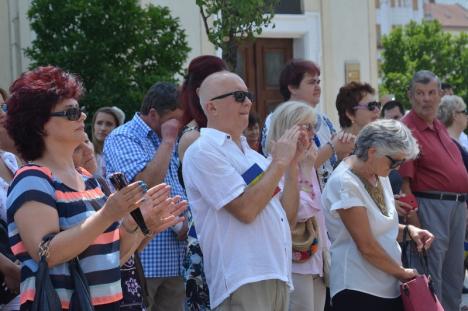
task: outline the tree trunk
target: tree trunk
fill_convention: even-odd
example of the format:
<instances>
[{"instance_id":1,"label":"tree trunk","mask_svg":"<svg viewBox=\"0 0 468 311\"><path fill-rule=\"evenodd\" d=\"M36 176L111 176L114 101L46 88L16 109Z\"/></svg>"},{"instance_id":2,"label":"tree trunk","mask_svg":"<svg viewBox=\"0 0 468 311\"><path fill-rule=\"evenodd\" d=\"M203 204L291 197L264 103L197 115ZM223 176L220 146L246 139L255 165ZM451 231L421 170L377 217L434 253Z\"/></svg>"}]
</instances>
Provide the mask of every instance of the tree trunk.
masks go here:
<instances>
[{"instance_id":1,"label":"tree trunk","mask_svg":"<svg viewBox=\"0 0 468 311\"><path fill-rule=\"evenodd\" d=\"M230 37L230 40L224 44L223 43L222 52L222 57L224 61L228 64L229 68L232 72L236 70L237 62L237 45L234 39Z\"/></svg>"}]
</instances>

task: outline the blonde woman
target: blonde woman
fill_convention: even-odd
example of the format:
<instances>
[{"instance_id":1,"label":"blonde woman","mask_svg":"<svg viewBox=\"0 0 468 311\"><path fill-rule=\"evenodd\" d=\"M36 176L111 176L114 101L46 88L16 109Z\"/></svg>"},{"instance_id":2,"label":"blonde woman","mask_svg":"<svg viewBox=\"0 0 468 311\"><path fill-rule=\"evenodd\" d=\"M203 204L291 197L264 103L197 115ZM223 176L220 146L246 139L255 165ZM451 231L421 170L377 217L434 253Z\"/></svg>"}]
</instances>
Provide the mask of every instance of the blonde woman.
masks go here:
<instances>
[{"instance_id":1,"label":"blonde woman","mask_svg":"<svg viewBox=\"0 0 468 311\"><path fill-rule=\"evenodd\" d=\"M311 146L299 162L298 184L300 193L300 203L296 219L295 225L291 227L293 244L292 255L292 277L294 289L290 297L290 310L313 311L323 311L326 295L326 287L324 281L324 252L328 252L329 244L322 207L320 202L321 192L316 170L314 166L317 155L316 147L311 143ZM285 131L297 125L307 134L309 141L315 136L316 116L313 108L303 102L289 101L278 107L272 115L266 148L270 154L273 142L280 138Z\"/></svg>"}]
</instances>

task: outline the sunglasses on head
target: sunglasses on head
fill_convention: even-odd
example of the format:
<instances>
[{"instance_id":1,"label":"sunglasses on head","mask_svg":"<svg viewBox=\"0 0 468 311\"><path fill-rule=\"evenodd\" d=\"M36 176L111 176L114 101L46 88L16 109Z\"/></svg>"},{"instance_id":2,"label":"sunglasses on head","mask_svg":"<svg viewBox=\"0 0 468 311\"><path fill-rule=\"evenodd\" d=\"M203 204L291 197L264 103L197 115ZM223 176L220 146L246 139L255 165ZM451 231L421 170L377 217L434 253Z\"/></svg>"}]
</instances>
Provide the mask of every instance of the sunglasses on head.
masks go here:
<instances>
[{"instance_id":1,"label":"sunglasses on head","mask_svg":"<svg viewBox=\"0 0 468 311\"><path fill-rule=\"evenodd\" d=\"M244 91L233 91L235 92L231 92L217 96L213 98L211 98L211 100L215 100L225 98L232 95L233 96L234 96L235 101L239 103L243 103L247 97L250 101L254 101L254 96L252 93Z\"/></svg>"},{"instance_id":2,"label":"sunglasses on head","mask_svg":"<svg viewBox=\"0 0 468 311\"><path fill-rule=\"evenodd\" d=\"M391 156L386 155L386 156L390 161L390 169L394 169L398 167L406 161L406 159L398 160L393 159Z\"/></svg>"},{"instance_id":3,"label":"sunglasses on head","mask_svg":"<svg viewBox=\"0 0 468 311\"><path fill-rule=\"evenodd\" d=\"M354 107L354 110L361 109L366 109L370 111L374 111L376 109L381 109L382 105L381 103L376 101L373 101L366 104L359 104Z\"/></svg>"},{"instance_id":4,"label":"sunglasses on head","mask_svg":"<svg viewBox=\"0 0 468 311\"><path fill-rule=\"evenodd\" d=\"M50 113L50 116L65 117L69 120L72 121L76 121L80 119L81 115L83 112L82 108L78 107L70 107L63 111L55 112Z\"/></svg>"}]
</instances>

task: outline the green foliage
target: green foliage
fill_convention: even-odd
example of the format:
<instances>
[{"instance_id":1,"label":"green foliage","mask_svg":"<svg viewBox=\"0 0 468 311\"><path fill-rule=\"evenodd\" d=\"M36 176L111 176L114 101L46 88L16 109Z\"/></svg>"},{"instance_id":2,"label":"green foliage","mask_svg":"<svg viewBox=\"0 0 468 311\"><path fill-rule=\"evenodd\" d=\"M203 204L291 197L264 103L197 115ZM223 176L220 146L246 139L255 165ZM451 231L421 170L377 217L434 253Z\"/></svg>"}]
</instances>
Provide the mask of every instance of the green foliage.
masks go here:
<instances>
[{"instance_id":1,"label":"green foliage","mask_svg":"<svg viewBox=\"0 0 468 311\"><path fill-rule=\"evenodd\" d=\"M413 22L403 27L397 27L387 36L383 36L383 63L381 68L383 73L383 83L380 88L381 94L392 93L409 108L409 102L407 96L407 89L413 75L416 71L425 69L434 72L442 81L453 85L456 94L468 100L468 85L464 82L468 81L468 37L465 33L455 36L442 30L441 25L436 21L425 21L420 24Z\"/></svg>"},{"instance_id":2,"label":"green foliage","mask_svg":"<svg viewBox=\"0 0 468 311\"><path fill-rule=\"evenodd\" d=\"M180 27L178 19L171 18L169 8L156 6L140 7L137 0L33 0L28 14L32 28L37 35L31 47L25 52L33 61L31 67L52 64L79 75L83 80L87 92L80 103L92 112L103 106L118 106L126 112L128 119L139 108L143 97L150 86L159 80L173 81L175 74L182 73L182 67L189 51L184 31Z\"/></svg>"},{"instance_id":3,"label":"green foliage","mask_svg":"<svg viewBox=\"0 0 468 311\"><path fill-rule=\"evenodd\" d=\"M275 6L279 3L279 0L202 0L196 0L196 4L199 6L202 17L204 21L206 31L209 41L217 47L223 49L223 58L232 68L236 68L236 56L237 44L245 40L252 40L262 32L262 27L267 26L271 23Z\"/></svg>"}]
</instances>

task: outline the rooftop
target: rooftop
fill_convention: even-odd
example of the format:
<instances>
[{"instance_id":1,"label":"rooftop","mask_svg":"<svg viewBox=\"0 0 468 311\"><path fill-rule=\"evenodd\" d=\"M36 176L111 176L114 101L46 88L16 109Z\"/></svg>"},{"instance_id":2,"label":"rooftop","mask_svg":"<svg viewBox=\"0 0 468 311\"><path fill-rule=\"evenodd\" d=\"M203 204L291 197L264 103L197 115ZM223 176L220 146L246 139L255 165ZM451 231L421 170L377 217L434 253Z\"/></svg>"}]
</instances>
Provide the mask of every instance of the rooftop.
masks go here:
<instances>
[{"instance_id":1,"label":"rooftop","mask_svg":"<svg viewBox=\"0 0 468 311\"><path fill-rule=\"evenodd\" d=\"M429 3L425 3L424 8L424 14L426 19L436 20L444 27L461 28L465 27L468 28L468 10L459 4L445 4Z\"/></svg>"}]
</instances>

